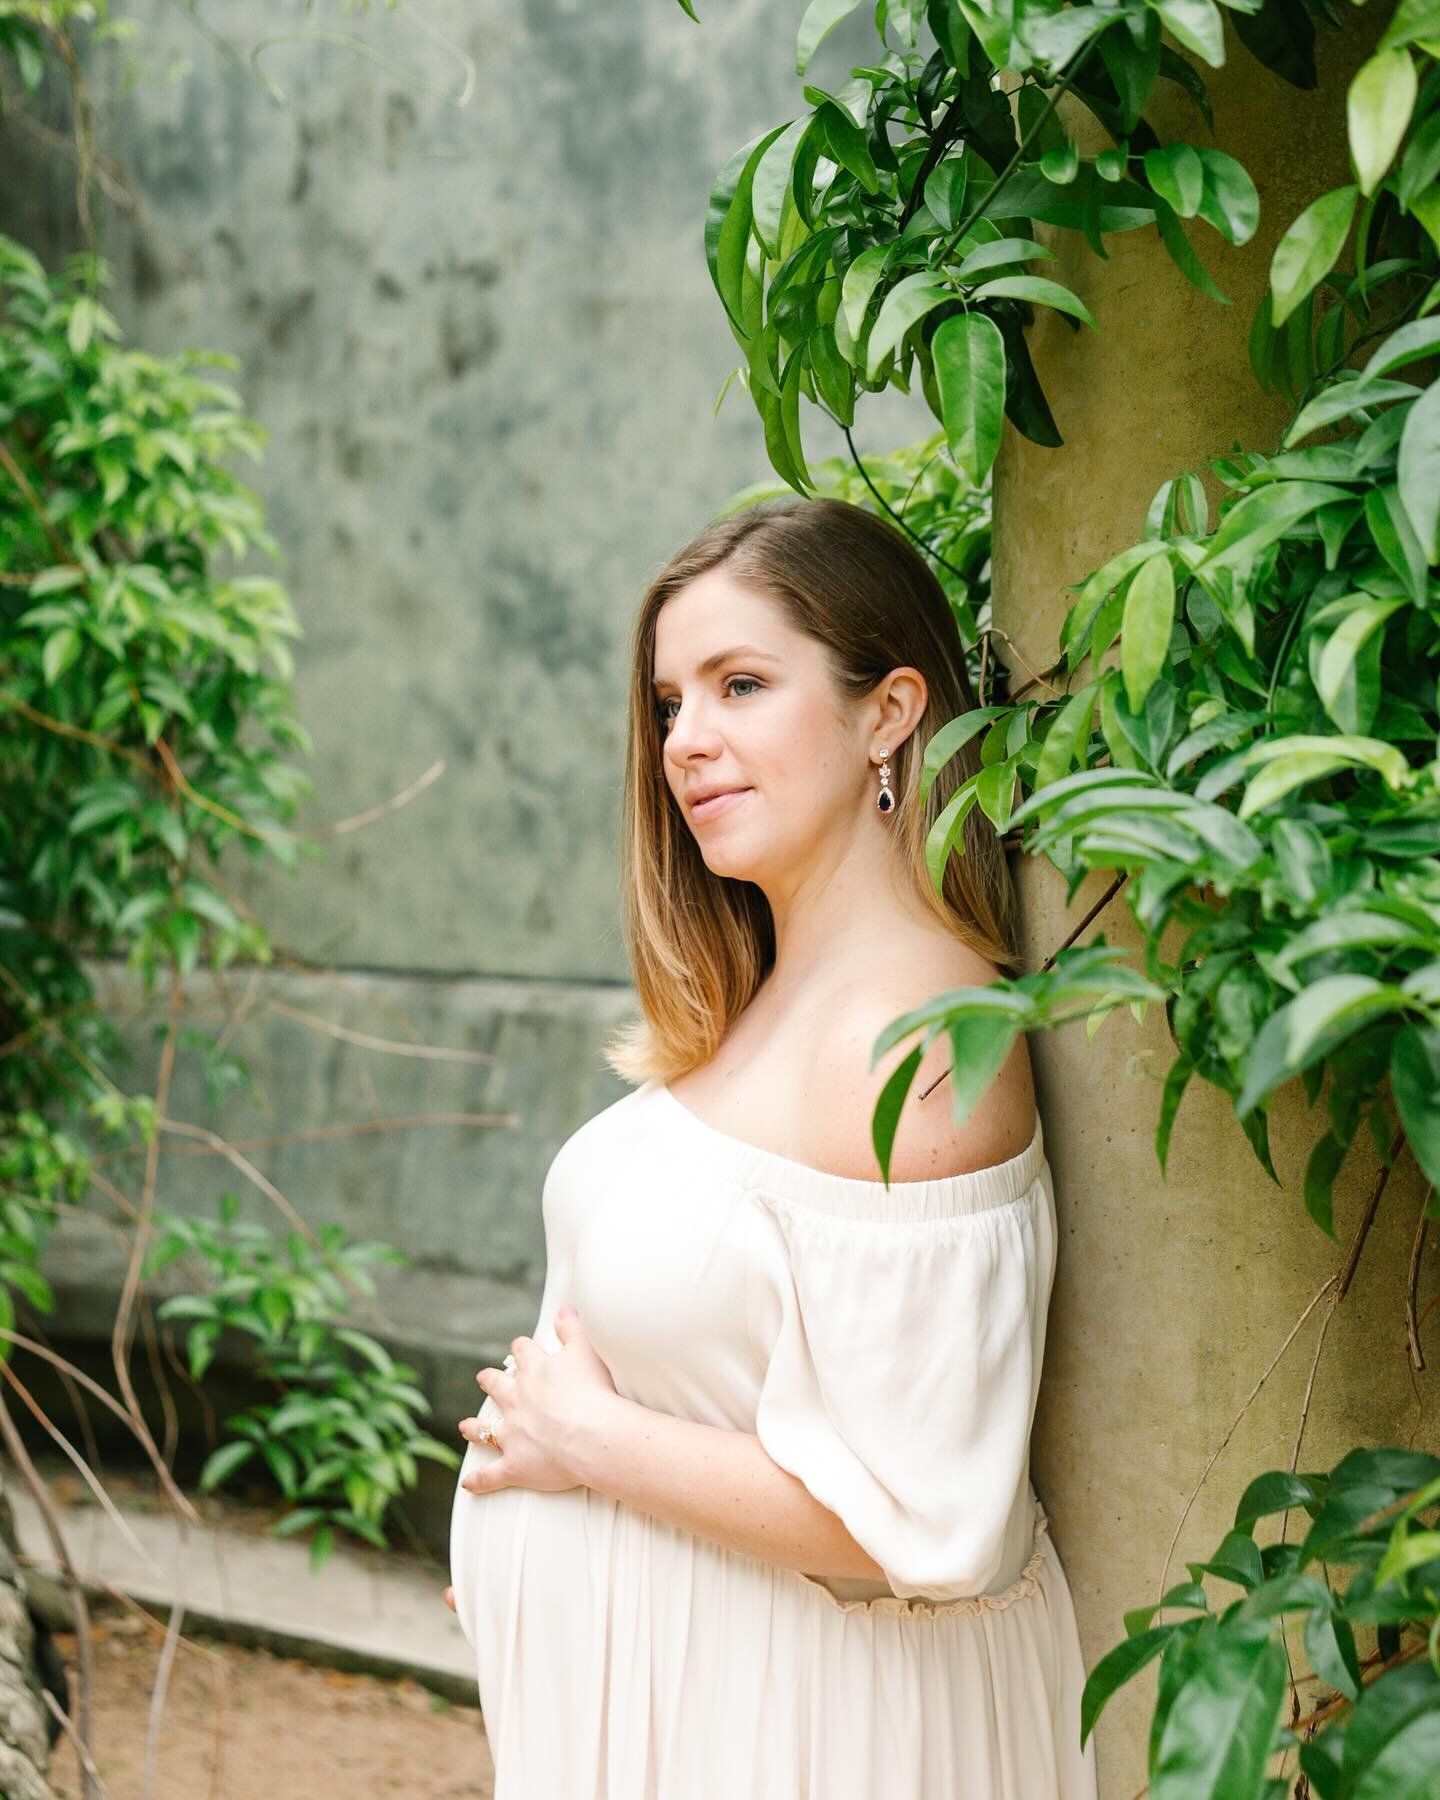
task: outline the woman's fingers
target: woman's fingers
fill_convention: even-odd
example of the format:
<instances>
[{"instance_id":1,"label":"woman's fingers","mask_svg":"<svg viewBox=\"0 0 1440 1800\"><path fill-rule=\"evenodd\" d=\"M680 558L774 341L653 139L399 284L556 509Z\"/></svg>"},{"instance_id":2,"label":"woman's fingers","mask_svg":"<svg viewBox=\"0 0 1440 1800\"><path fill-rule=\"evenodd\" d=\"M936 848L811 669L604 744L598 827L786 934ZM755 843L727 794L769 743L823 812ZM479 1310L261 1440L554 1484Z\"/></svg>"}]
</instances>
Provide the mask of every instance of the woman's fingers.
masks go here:
<instances>
[{"instance_id":1,"label":"woman's fingers","mask_svg":"<svg viewBox=\"0 0 1440 1800\"><path fill-rule=\"evenodd\" d=\"M453 1613L457 1611L454 1587L448 1584L444 1590L444 1599L446 1604Z\"/></svg>"}]
</instances>

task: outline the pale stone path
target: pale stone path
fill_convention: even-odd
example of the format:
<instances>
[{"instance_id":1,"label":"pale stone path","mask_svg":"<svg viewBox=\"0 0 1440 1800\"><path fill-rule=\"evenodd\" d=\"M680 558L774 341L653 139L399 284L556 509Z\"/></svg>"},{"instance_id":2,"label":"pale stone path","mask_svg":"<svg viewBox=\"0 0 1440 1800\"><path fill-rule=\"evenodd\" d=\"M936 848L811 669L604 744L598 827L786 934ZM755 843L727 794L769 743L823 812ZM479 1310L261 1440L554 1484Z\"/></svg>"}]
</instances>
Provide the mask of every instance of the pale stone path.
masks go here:
<instances>
[{"instance_id":1,"label":"pale stone path","mask_svg":"<svg viewBox=\"0 0 1440 1800\"><path fill-rule=\"evenodd\" d=\"M116 1505L130 1538L95 1503L58 1507L69 1552L88 1587L112 1587L142 1603L167 1608L182 1599L186 1610L186 1627L378 1674L407 1674L462 1704L478 1705L472 1654L455 1617L443 1602L444 1572L409 1557L338 1541L325 1567L312 1573L307 1543L214 1525L182 1527L170 1511ZM47 1532L33 1498L17 1480L9 1488L24 1560L47 1573L56 1568Z\"/></svg>"}]
</instances>

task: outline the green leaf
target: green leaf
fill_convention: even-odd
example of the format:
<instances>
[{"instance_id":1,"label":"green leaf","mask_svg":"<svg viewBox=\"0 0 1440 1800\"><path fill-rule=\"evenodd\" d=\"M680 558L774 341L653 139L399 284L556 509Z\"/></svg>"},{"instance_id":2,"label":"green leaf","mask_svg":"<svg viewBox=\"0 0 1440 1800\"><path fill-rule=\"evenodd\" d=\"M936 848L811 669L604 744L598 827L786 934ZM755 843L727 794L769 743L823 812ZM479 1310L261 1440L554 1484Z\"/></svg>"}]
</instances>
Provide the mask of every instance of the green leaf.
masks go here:
<instances>
[{"instance_id":1,"label":"green leaf","mask_svg":"<svg viewBox=\"0 0 1440 1800\"><path fill-rule=\"evenodd\" d=\"M1240 163L1223 152L1204 146L1197 146L1194 151L1200 160L1204 173L1204 184L1197 209L1198 216L1211 225L1231 244L1244 245L1253 235L1259 221L1259 197L1253 181Z\"/></svg>"},{"instance_id":2,"label":"green leaf","mask_svg":"<svg viewBox=\"0 0 1440 1800\"><path fill-rule=\"evenodd\" d=\"M985 1013L967 1013L948 1020L948 1032L951 1048L950 1084L953 1120L958 1126L967 1120L975 1105L1005 1062L1021 1026L1017 1018Z\"/></svg>"},{"instance_id":3,"label":"green leaf","mask_svg":"<svg viewBox=\"0 0 1440 1800\"><path fill-rule=\"evenodd\" d=\"M255 1441L233 1442L223 1445L208 1458L202 1469L198 1484L203 1492L211 1490L253 1456L257 1448Z\"/></svg>"},{"instance_id":4,"label":"green leaf","mask_svg":"<svg viewBox=\"0 0 1440 1800\"><path fill-rule=\"evenodd\" d=\"M1391 1670L1367 1685L1345 1728L1342 1769L1346 1800L1429 1800L1435 1791L1434 1774L1440 1763L1440 1678L1425 1659Z\"/></svg>"},{"instance_id":5,"label":"green leaf","mask_svg":"<svg viewBox=\"0 0 1440 1800\"><path fill-rule=\"evenodd\" d=\"M1161 1732L1150 1785L1151 1800L1181 1800L1181 1796L1256 1794L1265 1775L1272 1736L1280 1715L1288 1669L1284 1646L1267 1632L1262 1636L1252 1628L1247 1634L1217 1632L1197 1651L1195 1663L1172 1701Z\"/></svg>"},{"instance_id":6,"label":"green leaf","mask_svg":"<svg viewBox=\"0 0 1440 1800\"><path fill-rule=\"evenodd\" d=\"M1194 216L1199 210L1205 187L1205 167L1195 149L1183 143L1173 143L1146 150L1143 160L1146 177L1151 187L1182 217Z\"/></svg>"},{"instance_id":7,"label":"green leaf","mask_svg":"<svg viewBox=\"0 0 1440 1800\"><path fill-rule=\"evenodd\" d=\"M937 895L942 892L945 869L952 853L964 854L963 827L970 811L977 802L976 778L971 776L957 789L928 830L925 851L926 864L931 884Z\"/></svg>"},{"instance_id":8,"label":"green leaf","mask_svg":"<svg viewBox=\"0 0 1440 1800\"><path fill-rule=\"evenodd\" d=\"M918 784L918 796L922 804L941 769L968 743L994 719L1010 711L1009 707L992 705L973 709L947 721L926 743Z\"/></svg>"},{"instance_id":9,"label":"green leaf","mask_svg":"<svg viewBox=\"0 0 1440 1800\"><path fill-rule=\"evenodd\" d=\"M1286 433L1284 443L1289 448L1317 429L1363 410L1397 401L1413 400L1420 391L1410 383L1365 377L1338 376L1323 386L1311 401L1306 404Z\"/></svg>"},{"instance_id":10,"label":"green leaf","mask_svg":"<svg viewBox=\"0 0 1440 1800\"><path fill-rule=\"evenodd\" d=\"M1126 592L1122 622L1121 666L1127 699L1133 712L1140 712L1148 693L1168 660L1175 605L1174 575L1169 555L1158 555L1145 562L1134 575Z\"/></svg>"},{"instance_id":11,"label":"green leaf","mask_svg":"<svg viewBox=\"0 0 1440 1800\"><path fill-rule=\"evenodd\" d=\"M985 298L1002 297L1018 298L1045 305L1073 316L1094 328L1095 321L1079 298L1058 283L1039 276L1017 275L997 278L972 290L971 299L977 301Z\"/></svg>"},{"instance_id":12,"label":"green leaf","mask_svg":"<svg viewBox=\"0 0 1440 1800\"><path fill-rule=\"evenodd\" d=\"M948 445L956 462L974 486L982 484L998 453L1003 429L1006 372L1005 340L992 318L975 310L943 319L931 339L931 349Z\"/></svg>"},{"instance_id":13,"label":"green leaf","mask_svg":"<svg viewBox=\"0 0 1440 1800\"><path fill-rule=\"evenodd\" d=\"M1246 1059L1244 1081L1234 1109L1241 1120L1278 1085L1323 1058L1357 1030L1377 1017L1404 1010L1408 1001L1401 989L1366 976L1333 974L1315 982L1269 1018L1257 1033Z\"/></svg>"},{"instance_id":14,"label":"green leaf","mask_svg":"<svg viewBox=\"0 0 1440 1800\"><path fill-rule=\"evenodd\" d=\"M853 340L860 340L866 314L874 291L883 277L893 252L893 243L876 244L863 252L847 268L842 284L841 305L846 325Z\"/></svg>"},{"instance_id":15,"label":"green leaf","mask_svg":"<svg viewBox=\"0 0 1440 1800\"><path fill-rule=\"evenodd\" d=\"M1399 749L1380 740L1351 734L1338 733L1331 736L1312 734L1295 734L1265 740L1242 754L1246 767L1259 763L1266 765L1247 787L1237 815L1243 821L1294 788L1347 767L1367 766L1376 770L1391 788L1402 788L1408 777L1408 766Z\"/></svg>"},{"instance_id":16,"label":"green leaf","mask_svg":"<svg viewBox=\"0 0 1440 1800\"><path fill-rule=\"evenodd\" d=\"M1269 1471L1251 1480L1236 1507L1233 1524L1236 1529L1245 1529L1262 1517L1304 1505L1316 1497L1316 1484L1308 1478L1286 1471Z\"/></svg>"},{"instance_id":17,"label":"green leaf","mask_svg":"<svg viewBox=\"0 0 1440 1800\"><path fill-rule=\"evenodd\" d=\"M1426 557L1409 515L1401 499L1397 483L1386 483L1380 486L1371 486L1365 492L1364 517L1373 542L1416 604L1423 604L1427 589Z\"/></svg>"},{"instance_id":18,"label":"green leaf","mask_svg":"<svg viewBox=\"0 0 1440 1800\"><path fill-rule=\"evenodd\" d=\"M920 270L902 279L886 295L870 334L867 361L867 375L873 380L880 361L896 348L908 330L938 305L956 299L954 290L938 281L932 271Z\"/></svg>"},{"instance_id":19,"label":"green leaf","mask_svg":"<svg viewBox=\"0 0 1440 1800\"><path fill-rule=\"evenodd\" d=\"M1399 444L1398 471L1399 496L1429 565L1440 561L1440 382L1431 385L1411 407Z\"/></svg>"},{"instance_id":20,"label":"green leaf","mask_svg":"<svg viewBox=\"0 0 1440 1800\"><path fill-rule=\"evenodd\" d=\"M751 195L755 173L765 152L791 124L790 120L744 145L723 167L710 192L704 229L705 254L714 285L735 325L744 334L741 300L741 286L753 218Z\"/></svg>"},{"instance_id":21,"label":"green leaf","mask_svg":"<svg viewBox=\"0 0 1440 1800\"><path fill-rule=\"evenodd\" d=\"M1073 764L1079 760L1083 766L1086 747L1089 741L1095 701L1100 686L1096 678L1066 700L1047 731L1035 769L1033 788L1037 792L1068 775Z\"/></svg>"},{"instance_id":22,"label":"green leaf","mask_svg":"<svg viewBox=\"0 0 1440 1800\"><path fill-rule=\"evenodd\" d=\"M754 232L768 258L780 260L780 237L797 149L810 124L809 119L797 119L788 126L763 154L754 173L751 188L752 223Z\"/></svg>"},{"instance_id":23,"label":"green leaf","mask_svg":"<svg viewBox=\"0 0 1440 1800\"><path fill-rule=\"evenodd\" d=\"M1306 1647L1314 1672L1336 1690L1352 1700L1359 1698L1361 1687L1359 1664L1353 1631L1348 1622L1327 1611L1310 1612L1305 1622L1304 1633Z\"/></svg>"},{"instance_id":24,"label":"green leaf","mask_svg":"<svg viewBox=\"0 0 1440 1800\"><path fill-rule=\"evenodd\" d=\"M1221 15L1212 0L1151 0L1153 7L1172 36L1213 68L1222 68L1225 58Z\"/></svg>"},{"instance_id":25,"label":"green leaf","mask_svg":"<svg viewBox=\"0 0 1440 1800\"><path fill-rule=\"evenodd\" d=\"M816 50L826 35L856 8L860 0L810 0L800 24L797 36L796 75L803 77Z\"/></svg>"},{"instance_id":26,"label":"green leaf","mask_svg":"<svg viewBox=\"0 0 1440 1800\"><path fill-rule=\"evenodd\" d=\"M77 357L83 355L91 343L99 316L99 302L87 295L81 295L72 304L67 325L67 339L70 349Z\"/></svg>"},{"instance_id":27,"label":"green leaf","mask_svg":"<svg viewBox=\"0 0 1440 1800\"><path fill-rule=\"evenodd\" d=\"M1083 1748L1109 1699L1163 1650L1176 1630L1175 1624L1166 1624L1127 1638L1104 1655L1090 1672L1082 1689L1080 1743Z\"/></svg>"},{"instance_id":28,"label":"green leaf","mask_svg":"<svg viewBox=\"0 0 1440 1800\"><path fill-rule=\"evenodd\" d=\"M1406 604L1403 599L1371 600L1348 614L1328 639L1320 656L1316 680L1317 691L1327 710L1332 712L1341 688L1362 647L1396 610Z\"/></svg>"},{"instance_id":29,"label":"green leaf","mask_svg":"<svg viewBox=\"0 0 1440 1800\"><path fill-rule=\"evenodd\" d=\"M1393 332L1372 355L1362 371L1361 379L1367 382L1388 374L1415 361L1432 356L1440 349L1440 316L1415 320Z\"/></svg>"},{"instance_id":30,"label":"green leaf","mask_svg":"<svg viewBox=\"0 0 1440 1800\"><path fill-rule=\"evenodd\" d=\"M875 195L879 190L879 180L866 135L843 108L831 101L827 101L817 109L816 116L831 158L855 177L868 194Z\"/></svg>"},{"instance_id":31,"label":"green leaf","mask_svg":"<svg viewBox=\"0 0 1440 1800\"><path fill-rule=\"evenodd\" d=\"M872 1139L884 1182L888 1186L891 1155L901 1111L926 1047L926 1042L922 1041L907 1054L887 1079L877 1101L872 1120Z\"/></svg>"},{"instance_id":32,"label":"green leaf","mask_svg":"<svg viewBox=\"0 0 1440 1800\"><path fill-rule=\"evenodd\" d=\"M926 179L924 191L924 205L944 232L952 230L962 219L969 174L969 163L964 157L949 157L937 164Z\"/></svg>"},{"instance_id":33,"label":"green leaf","mask_svg":"<svg viewBox=\"0 0 1440 1800\"><path fill-rule=\"evenodd\" d=\"M1380 41L1379 49L1383 50L1421 40L1440 38L1440 0L1401 0Z\"/></svg>"},{"instance_id":34,"label":"green leaf","mask_svg":"<svg viewBox=\"0 0 1440 1800\"><path fill-rule=\"evenodd\" d=\"M983 767L975 779L975 789L981 809L991 821L998 833L1008 829L1014 797L1016 758L1008 757L1003 760Z\"/></svg>"},{"instance_id":35,"label":"green leaf","mask_svg":"<svg viewBox=\"0 0 1440 1800\"><path fill-rule=\"evenodd\" d=\"M50 1283L38 1270L27 1264L9 1261L0 1264L0 1279L19 1290L37 1311L51 1313L54 1309L54 1294Z\"/></svg>"},{"instance_id":36,"label":"green leaf","mask_svg":"<svg viewBox=\"0 0 1440 1800\"><path fill-rule=\"evenodd\" d=\"M393 1359L379 1342L366 1334L350 1328L337 1328L333 1334L338 1341L344 1343L366 1359L381 1374L391 1374L395 1366Z\"/></svg>"},{"instance_id":37,"label":"green leaf","mask_svg":"<svg viewBox=\"0 0 1440 1800\"><path fill-rule=\"evenodd\" d=\"M1227 564L1246 563L1300 520L1324 505L1350 499L1349 490L1334 485L1295 480L1270 483L1251 492L1226 511L1195 569L1205 571Z\"/></svg>"},{"instance_id":38,"label":"green leaf","mask_svg":"<svg viewBox=\"0 0 1440 1800\"><path fill-rule=\"evenodd\" d=\"M1388 170L1407 130L1418 91L1416 68L1409 52L1401 47L1379 51L1363 64L1352 80L1347 94L1347 119L1350 144L1362 194L1369 196Z\"/></svg>"},{"instance_id":39,"label":"green leaf","mask_svg":"<svg viewBox=\"0 0 1440 1800\"><path fill-rule=\"evenodd\" d=\"M1232 304L1230 298L1215 282L1194 250L1176 214L1164 199L1156 195L1156 226L1168 254L1189 282L1208 297L1226 305Z\"/></svg>"},{"instance_id":40,"label":"green leaf","mask_svg":"<svg viewBox=\"0 0 1440 1800\"><path fill-rule=\"evenodd\" d=\"M1430 1183L1440 1188L1440 1028L1431 1022L1408 1024L1397 1033L1391 1048L1390 1071L1393 1097L1413 1153Z\"/></svg>"},{"instance_id":41,"label":"green leaf","mask_svg":"<svg viewBox=\"0 0 1440 1800\"><path fill-rule=\"evenodd\" d=\"M1054 258L1054 252L1030 238L1018 237L1001 237L982 244L967 254L954 272L957 280L963 281L985 269L1006 266L1019 261Z\"/></svg>"},{"instance_id":42,"label":"green leaf","mask_svg":"<svg viewBox=\"0 0 1440 1800\"><path fill-rule=\"evenodd\" d=\"M54 686L75 662L80 652L81 640L79 633L73 626L64 626L52 633L46 640L42 656L42 672L47 685Z\"/></svg>"},{"instance_id":43,"label":"green leaf","mask_svg":"<svg viewBox=\"0 0 1440 1800\"><path fill-rule=\"evenodd\" d=\"M1359 189L1352 183L1321 195L1299 215L1278 242L1271 261L1272 324L1278 328L1333 267L1344 246L1359 198Z\"/></svg>"}]
</instances>

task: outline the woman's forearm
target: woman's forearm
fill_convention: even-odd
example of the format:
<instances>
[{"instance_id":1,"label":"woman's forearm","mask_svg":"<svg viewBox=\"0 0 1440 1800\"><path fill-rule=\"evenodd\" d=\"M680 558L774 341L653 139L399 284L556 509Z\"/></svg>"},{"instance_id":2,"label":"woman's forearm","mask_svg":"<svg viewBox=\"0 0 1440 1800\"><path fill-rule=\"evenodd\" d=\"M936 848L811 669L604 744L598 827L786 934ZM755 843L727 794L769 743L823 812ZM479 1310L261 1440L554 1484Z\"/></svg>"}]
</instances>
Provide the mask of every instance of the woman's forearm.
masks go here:
<instances>
[{"instance_id":1,"label":"woman's forearm","mask_svg":"<svg viewBox=\"0 0 1440 1800\"><path fill-rule=\"evenodd\" d=\"M756 1435L679 1418L646 1408L617 1394L593 1413L590 1425L571 1459L578 1479L584 1485L697 1535L778 1565L812 1575L885 1579L883 1570L856 1542L838 1516L815 1498L799 1479L777 1466Z\"/></svg>"}]
</instances>

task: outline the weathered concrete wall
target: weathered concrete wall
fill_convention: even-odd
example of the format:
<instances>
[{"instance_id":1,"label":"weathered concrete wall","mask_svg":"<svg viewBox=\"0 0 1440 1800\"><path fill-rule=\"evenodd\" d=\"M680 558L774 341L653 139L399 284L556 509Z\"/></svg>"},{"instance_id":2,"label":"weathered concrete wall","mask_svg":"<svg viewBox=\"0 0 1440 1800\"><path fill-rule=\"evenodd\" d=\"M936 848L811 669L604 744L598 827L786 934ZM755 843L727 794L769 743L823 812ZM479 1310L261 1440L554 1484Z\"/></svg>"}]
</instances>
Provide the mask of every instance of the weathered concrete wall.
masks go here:
<instances>
[{"instance_id":1,"label":"weathered concrete wall","mask_svg":"<svg viewBox=\"0 0 1440 1800\"><path fill-rule=\"evenodd\" d=\"M162 0L135 0L144 70L132 86L113 50L90 57L101 138L139 194L136 218L110 210L103 244L115 267L114 310L136 343L156 351L200 344L239 355L244 403L270 433L264 466L238 471L262 492L306 635L296 662L301 715L316 742L306 826L352 817L399 792L444 757L444 777L377 825L331 842L325 866L246 880L243 890L288 949L329 965L536 977L626 979L615 886L629 623L645 580L734 490L768 474L754 406L737 386L713 420L710 404L739 355L708 277L701 242L706 196L716 171L740 144L803 107L793 73L795 18L758 0L722 0L698 27L670 0L628 9L536 0L485 8L447 0L423 9L316 10L215 0L198 21ZM73 238L72 168L17 128L0 126L24 176L0 195L0 223L55 259ZM872 412L864 442L906 441ZM340 29L386 63L322 39ZM849 67L839 41L825 48L835 68ZM469 58L474 95L456 106Z\"/></svg>"},{"instance_id":2,"label":"weathered concrete wall","mask_svg":"<svg viewBox=\"0 0 1440 1800\"><path fill-rule=\"evenodd\" d=\"M514 1122L494 1131L444 1126L253 1149L254 1161L313 1225L330 1219L404 1247L412 1268L382 1277L390 1341L420 1366L444 1422L475 1410L474 1370L532 1325L544 1267L539 1186L562 1139L623 1089L600 1061L598 1042L631 1003L619 924L617 847L631 617L646 579L735 489L769 475L754 406L737 388L714 419L710 403L739 355L704 266L701 231L709 183L735 147L798 110L793 18L756 0L723 0L698 27L670 0L629 11L538 0L482 10L451 0L413 10L331 11L215 0L198 19L159 0L136 0L138 80L112 48L87 61L101 143L134 188L139 210L103 212L114 312L139 348L215 347L240 356L243 403L270 434L264 465L239 469L263 496L305 635L295 648L300 713L315 742L308 827L366 812L445 758L444 777L369 828L333 839L294 876L226 869L296 967L259 977L230 1046L253 1064L261 1104L234 1096L209 1120L194 1063L182 1052L171 1115L205 1122L241 1142L409 1115L503 1110ZM74 240L72 166L12 119L0 119L0 224L57 267ZM104 1226L70 1220L48 1258L64 1329L101 1370L124 1263ZM494 1051L489 1070L344 1044L271 1009L272 999L364 1035ZM159 1203L212 1212L218 1190L252 1191L214 1160L166 1154ZM930 428L918 404L895 394L869 411L859 442L885 448ZM857 19L816 61L822 82L869 50L869 24ZM154 1080L153 1014L131 1020L134 1091ZM197 979L187 1025L217 1028L226 1010ZM427 1470L430 1521L444 1542L439 1472ZM812 458L844 447L806 421ZM112 971L105 988L125 1017L133 991ZM324 40L339 29L369 53Z\"/></svg>"},{"instance_id":3,"label":"weathered concrete wall","mask_svg":"<svg viewBox=\"0 0 1440 1800\"><path fill-rule=\"evenodd\" d=\"M1152 1150L1162 1079L1175 1054L1162 1012L1153 1008L1142 1030L1120 1009L1088 1044L1081 1029L1031 1040L1064 1234L1036 1438L1035 1481L1049 1503L1080 1619L1087 1666L1123 1636L1122 1611L1159 1599L1161 1570L1180 1516L1209 1459L1296 1320L1341 1261L1378 1165L1363 1131L1336 1191L1337 1250L1309 1221L1302 1202L1304 1160L1323 1120L1296 1088L1279 1096L1271 1116L1278 1189L1256 1163L1225 1096L1196 1080L1182 1099L1164 1180ZM1035 669L1053 661L1070 585L1140 534L1148 501L1164 479L1240 444L1273 450L1292 403L1260 391L1247 364L1247 336L1279 233L1318 192L1349 179L1343 133L1344 88L1389 15L1347 17L1344 37L1322 34L1320 91L1301 94L1272 78L1230 37L1227 68L1207 77L1217 117L1214 140L1174 89L1149 113L1161 136L1215 143L1241 159L1258 184L1263 212L1257 238L1237 251L1197 223L1191 240L1234 305L1224 308L1187 285L1150 230L1108 238L1109 262L1098 261L1081 241L1048 235L1060 258L1053 272L1084 298L1100 328L1072 333L1058 315L1043 312L1028 336L1066 445L1039 449L1008 429L996 473L994 574L998 618ZM1404 1347L1404 1285L1424 1187L1408 1155L1392 1176L1355 1282L1326 1337L1300 1456L1300 1469L1326 1468L1353 1444L1436 1444L1434 1370L1411 1378ZM1169 1561L1169 1583L1220 1542L1249 1477L1290 1463L1324 1304L1309 1319L1212 1470ZM1111 1702L1097 1737L1103 1800L1128 1800L1142 1785L1153 1672ZM1109 883L1093 877L1066 909L1063 883L1047 864L1019 866L1030 967L1053 950ZM1086 934L1134 946L1138 937L1118 902ZM1440 1249L1432 1230L1421 1262L1420 1295L1436 1290ZM1085 114L1070 115L1087 149ZM1213 506L1221 489L1205 471Z\"/></svg>"},{"instance_id":4,"label":"weathered concrete wall","mask_svg":"<svg viewBox=\"0 0 1440 1800\"><path fill-rule=\"evenodd\" d=\"M223 991L197 981L186 1023L216 1034L229 1023L229 1047L249 1063L256 1077L255 1099L232 1095L214 1115L207 1111L200 1058L180 1049L167 1114L214 1130L316 1229L337 1221L353 1242L377 1239L401 1247L409 1266L373 1268L378 1294L373 1308L359 1302L351 1322L373 1332L416 1368L436 1410L432 1433L462 1449L455 1422L477 1408L476 1369L501 1362L513 1336L532 1330L546 1260L539 1194L550 1158L569 1134L627 1089L600 1060L599 1039L634 1008L629 986L345 975L327 982L273 971L246 976ZM129 1244L97 1216L73 1215L63 1220L47 1257L67 1349L112 1381L109 1345ZM246 1218L268 1224L282 1243L291 1227L280 1207L207 1142L166 1135L157 1181L156 1208L214 1220L222 1191L240 1196ZM129 1074L136 1092L153 1088L163 1002L145 1002L136 983L115 967L94 969L105 1010L123 1023L136 1055ZM429 1464L413 1512L438 1545L443 1545L454 1476ZM134 1195L139 1182L137 1161L105 1162L100 1169ZM133 1360L137 1388L154 1388L141 1335ZM194 1290L176 1267L156 1280L157 1291ZM95 1423L120 1448L113 1421L99 1413ZM212 1399L220 1415L239 1400L218 1392ZM464 1061L424 1054L431 1047L458 1053ZM185 1383L176 1381L175 1400L186 1404ZM183 1357L184 1324L174 1338Z\"/></svg>"}]
</instances>

